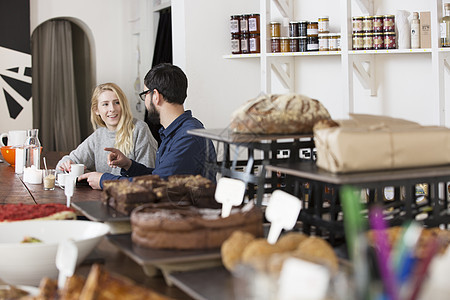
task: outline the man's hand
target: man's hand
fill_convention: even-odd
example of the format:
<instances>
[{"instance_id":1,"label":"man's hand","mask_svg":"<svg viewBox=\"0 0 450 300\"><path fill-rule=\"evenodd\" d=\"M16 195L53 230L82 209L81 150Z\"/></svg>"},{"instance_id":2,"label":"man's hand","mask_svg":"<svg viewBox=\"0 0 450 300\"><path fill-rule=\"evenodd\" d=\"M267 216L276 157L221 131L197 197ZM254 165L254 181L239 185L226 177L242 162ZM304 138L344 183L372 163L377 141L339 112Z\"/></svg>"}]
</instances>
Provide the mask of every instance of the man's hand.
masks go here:
<instances>
[{"instance_id":1,"label":"man's hand","mask_svg":"<svg viewBox=\"0 0 450 300\"><path fill-rule=\"evenodd\" d=\"M93 190L94 189L101 190L100 183L100 179L103 174L104 173L96 172L90 172L88 173L83 174L79 176L78 177L78 181L85 179L87 179L87 181Z\"/></svg>"},{"instance_id":2,"label":"man's hand","mask_svg":"<svg viewBox=\"0 0 450 300\"><path fill-rule=\"evenodd\" d=\"M111 151L108 155L108 160L107 162L110 167L114 168L118 167L127 170L131 167L132 162L131 159L127 158L120 150L113 148L104 148L105 151Z\"/></svg>"},{"instance_id":3,"label":"man's hand","mask_svg":"<svg viewBox=\"0 0 450 300\"><path fill-rule=\"evenodd\" d=\"M71 164L75 164L74 163L73 161L69 159L70 160L68 160L64 162L59 166L59 170L62 171L66 172L70 172L71 166Z\"/></svg>"}]
</instances>

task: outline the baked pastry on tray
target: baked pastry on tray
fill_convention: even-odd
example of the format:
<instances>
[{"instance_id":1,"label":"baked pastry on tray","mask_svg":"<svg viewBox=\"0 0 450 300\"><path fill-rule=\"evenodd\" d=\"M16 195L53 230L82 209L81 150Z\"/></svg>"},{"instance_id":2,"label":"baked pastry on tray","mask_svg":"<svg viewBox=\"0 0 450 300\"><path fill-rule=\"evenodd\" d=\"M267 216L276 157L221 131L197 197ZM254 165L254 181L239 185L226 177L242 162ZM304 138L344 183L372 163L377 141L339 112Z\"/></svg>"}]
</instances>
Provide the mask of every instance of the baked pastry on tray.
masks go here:
<instances>
[{"instance_id":1,"label":"baked pastry on tray","mask_svg":"<svg viewBox=\"0 0 450 300\"><path fill-rule=\"evenodd\" d=\"M229 217L221 218L221 209L213 209L199 208L192 206L176 206L170 203L160 203L158 204L147 204L135 209L131 214L132 236L133 243L144 247L162 249L208 249L219 248L226 239L236 230L241 230L252 234L257 237L262 236L262 229L263 215L261 209L250 203L242 207L234 208Z\"/></svg>"}]
</instances>

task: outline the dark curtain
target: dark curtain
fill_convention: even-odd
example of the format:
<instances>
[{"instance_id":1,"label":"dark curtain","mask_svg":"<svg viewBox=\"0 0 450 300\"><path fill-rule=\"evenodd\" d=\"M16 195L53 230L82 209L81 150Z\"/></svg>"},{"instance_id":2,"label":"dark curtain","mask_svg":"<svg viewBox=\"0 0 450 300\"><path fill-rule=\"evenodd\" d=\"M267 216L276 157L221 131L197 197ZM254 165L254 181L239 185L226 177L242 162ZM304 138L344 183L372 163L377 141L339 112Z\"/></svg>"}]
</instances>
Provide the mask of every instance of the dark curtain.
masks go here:
<instances>
[{"instance_id":1,"label":"dark curtain","mask_svg":"<svg viewBox=\"0 0 450 300\"><path fill-rule=\"evenodd\" d=\"M44 23L35 30L32 36L32 73L33 83L32 87L33 101L33 127L40 129L40 140L46 151L69 151L75 149L91 130L88 126L90 99L92 84L90 68L90 48L87 38L80 35L80 29L67 20L55 19Z\"/></svg>"},{"instance_id":2,"label":"dark curtain","mask_svg":"<svg viewBox=\"0 0 450 300\"><path fill-rule=\"evenodd\" d=\"M152 67L160 63L172 63L173 60L172 55L172 37L171 14L171 9L170 8L160 11L160 13L157 34L155 45L154 54L152 63ZM163 126L159 122L159 120L155 120L148 116L148 112L146 110L145 115L145 119L152 133L159 145L160 145L161 141L158 130Z\"/></svg>"}]
</instances>

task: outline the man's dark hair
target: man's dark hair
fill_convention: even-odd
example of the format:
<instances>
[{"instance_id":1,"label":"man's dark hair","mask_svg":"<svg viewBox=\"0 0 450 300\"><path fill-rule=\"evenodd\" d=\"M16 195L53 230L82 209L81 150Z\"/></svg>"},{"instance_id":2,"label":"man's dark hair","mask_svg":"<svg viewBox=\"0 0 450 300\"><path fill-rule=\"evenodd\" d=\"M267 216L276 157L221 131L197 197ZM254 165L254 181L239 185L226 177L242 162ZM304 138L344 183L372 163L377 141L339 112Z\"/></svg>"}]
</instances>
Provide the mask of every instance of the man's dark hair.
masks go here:
<instances>
[{"instance_id":1,"label":"man's dark hair","mask_svg":"<svg viewBox=\"0 0 450 300\"><path fill-rule=\"evenodd\" d=\"M183 104L187 96L187 92L188 82L187 78L184 72L177 66L167 63L161 63L152 68L146 75L144 79L145 86L149 89L153 91L155 88L161 94L162 94L165 100L170 103Z\"/></svg>"}]
</instances>

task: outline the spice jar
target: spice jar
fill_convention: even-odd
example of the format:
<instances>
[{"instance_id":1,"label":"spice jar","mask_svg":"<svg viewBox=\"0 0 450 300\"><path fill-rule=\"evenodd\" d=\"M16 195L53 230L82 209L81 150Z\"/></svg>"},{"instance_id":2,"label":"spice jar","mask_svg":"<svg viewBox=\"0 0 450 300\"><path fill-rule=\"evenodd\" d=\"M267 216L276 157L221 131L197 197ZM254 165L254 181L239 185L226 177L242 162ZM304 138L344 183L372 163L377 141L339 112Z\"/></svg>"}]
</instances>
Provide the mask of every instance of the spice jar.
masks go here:
<instances>
[{"instance_id":1,"label":"spice jar","mask_svg":"<svg viewBox=\"0 0 450 300\"><path fill-rule=\"evenodd\" d=\"M386 32L395 32L395 16L393 15L384 15L383 20L383 31Z\"/></svg>"},{"instance_id":2,"label":"spice jar","mask_svg":"<svg viewBox=\"0 0 450 300\"><path fill-rule=\"evenodd\" d=\"M318 22L309 22L307 26L307 36L310 37L314 36L317 37L318 35Z\"/></svg>"},{"instance_id":3,"label":"spice jar","mask_svg":"<svg viewBox=\"0 0 450 300\"><path fill-rule=\"evenodd\" d=\"M280 40L280 52L289 52L289 38L287 37L281 37Z\"/></svg>"},{"instance_id":4,"label":"spice jar","mask_svg":"<svg viewBox=\"0 0 450 300\"><path fill-rule=\"evenodd\" d=\"M249 34L242 34L241 37L240 42L241 48L241 52L242 54L246 54L250 53L249 42Z\"/></svg>"},{"instance_id":5,"label":"spice jar","mask_svg":"<svg viewBox=\"0 0 450 300\"><path fill-rule=\"evenodd\" d=\"M395 32L385 32L384 35L384 49L396 49L396 36Z\"/></svg>"},{"instance_id":6,"label":"spice jar","mask_svg":"<svg viewBox=\"0 0 450 300\"><path fill-rule=\"evenodd\" d=\"M249 15L248 16L248 29L250 34L260 34L260 15L258 14L251 14Z\"/></svg>"},{"instance_id":7,"label":"spice jar","mask_svg":"<svg viewBox=\"0 0 450 300\"><path fill-rule=\"evenodd\" d=\"M234 15L230 17L230 33L233 34L240 34L240 22L239 24L240 16L238 15Z\"/></svg>"},{"instance_id":8,"label":"spice jar","mask_svg":"<svg viewBox=\"0 0 450 300\"><path fill-rule=\"evenodd\" d=\"M247 34L249 33L248 20L249 15L241 15L240 18L239 22L240 24L240 28L241 34Z\"/></svg>"},{"instance_id":9,"label":"spice jar","mask_svg":"<svg viewBox=\"0 0 450 300\"><path fill-rule=\"evenodd\" d=\"M364 16L363 19L363 32L373 32L373 17L371 16Z\"/></svg>"},{"instance_id":10,"label":"spice jar","mask_svg":"<svg viewBox=\"0 0 450 300\"><path fill-rule=\"evenodd\" d=\"M289 37L298 37L299 35L299 29L298 22L289 22Z\"/></svg>"},{"instance_id":11,"label":"spice jar","mask_svg":"<svg viewBox=\"0 0 450 300\"><path fill-rule=\"evenodd\" d=\"M280 37L272 37L271 40L271 51L272 53L276 53L281 51L280 48Z\"/></svg>"},{"instance_id":12,"label":"spice jar","mask_svg":"<svg viewBox=\"0 0 450 300\"><path fill-rule=\"evenodd\" d=\"M363 32L363 18L362 16L352 17L352 23L353 33L359 33Z\"/></svg>"},{"instance_id":13,"label":"spice jar","mask_svg":"<svg viewBox=\"0 0 450 300\"><path fill-rule=\"evenodd\" d=\"M331 33L330 32L328 41L329 47L329 51L338 51L338 34Z\"/></svg>"},{"instance_id":14,"label":"spice jar","mask_svg":"<svg viewBox=\"0 0 450 300\"><path fill-rule=\"evenodd\" d=\"M299 35L301 37L306 37L307 35L307 28L308 22L306 21L300 21L299 23L298 21Z\"/></svg>"},{"instance_id":15,"label":"spice jar","mask_svg":"<svg viewBox=\"0 0 450 300\"><path fill-rule=\"evenodd\" d=\"M260 35L258 34L250 34L249 39L249 47L250 53L260 53Z\"/></svg>"},{"instance_id":16,"label":"spice jar","mask_svg":"<svg viewBox=\"0 0 450 300\"><path fill-rule=\"evenodd\" d=\"M278 22L272 22L270 23L271 33L271 37L280 37L281 24Z\"/></svg>"},{"instance_id":17,"label":"spice jar","mask_svg":"<svg viewBox=\"0 0 450 300\"><path fill-rule=\"evenodd\" d=\"M299 50L299 37L292 37L290 38L289 39L289 51L292 52L298 52Z\"/></svg>"},{"instance_id":18,"label":"spice jar","mask_svg":"<svg viewBox=\"0 0 450 300\"><path fill-rule=\"evenodd\" d=\"M365 34L364 32L363 43L363 49L366 50L372 50L373 48L373 33L371 32L366 32Z\"/></svg>"},{"instance_id":19,"label":"spice jar","mask_svg":"<svg viewBox=\"0 0 450 300\"><path fill-rule=\"evenodd\" d=\"M231 43L231 53L234 54L241 54L240 45L240 35L238 34L232 34Z\"/></svg>"},{"instance_id":20,"label":"spice jar","mask_svg":"<svg viewBox=\"0 0 450 300\"><path fill-rule=\"evenodd\" d=\"M308 36L307 39L307 51L317 51L319 50L318 37L319 36Z\"/></svg>"},{"instance_id":21,"label":"spice jar","mask_svg":"<svg viewBox=\"0 0 450 300\"><path fill-rule=\"evenodd\" d=\"M328 16L325 16L318 18L318 33L329 33L329 18Z\"/></svg>"},{"instance_id":22,"label":"spice jar","mask_svg":"<svg viewBox=\"0 0 450 300\"><path fill-rule=\"evenodd\" d=\"M318 37L319 47L319 51L329 51L329 38L328 33L319 33Z\"/></svg>"},{"instance_id":23,"label":"spice jar","mask_svg":"<svg viewBox=\"0 0 450 300\"><path fill-rule=\"evenodd\" d=\"M383 18L385 18L381 15L377 15L373 17L373 31L374 33L383 32L383 25L384 23Z\"/></svg>"},{"instance_id":24,"label":"spice jar","mask_svg":"<svg viewBox=\"0 0 450 300\"><path fill-rule=\"evenodd\" d=\"M373 47L375 50L384 49L384 33L380 32L377 32L373 34Z\"/></svg>"},{"instance_id":25,"label":"spice jar","mask_svg":"<svg viewBox=\"0 0 450 300\"><path fill-rule=\"evenodd\" d=\"M303 36L299 37L299 52L304 52L308 51L307 46L308 42L307 44L307 38L306 36Z\"/></svg>"},{"instance_id":26,"label":"spice jar","mask_svg":"<svg viewBox=\"0 0 450 300\"><path fill-rule=\"evenodd\" d=\"M352 41L353 41L352 45L353 50L362 50L363 48L363 40L364 34L362 33L355 33L354 32Z\"/></svg>"}]
</instances>

